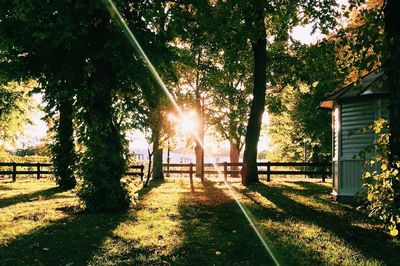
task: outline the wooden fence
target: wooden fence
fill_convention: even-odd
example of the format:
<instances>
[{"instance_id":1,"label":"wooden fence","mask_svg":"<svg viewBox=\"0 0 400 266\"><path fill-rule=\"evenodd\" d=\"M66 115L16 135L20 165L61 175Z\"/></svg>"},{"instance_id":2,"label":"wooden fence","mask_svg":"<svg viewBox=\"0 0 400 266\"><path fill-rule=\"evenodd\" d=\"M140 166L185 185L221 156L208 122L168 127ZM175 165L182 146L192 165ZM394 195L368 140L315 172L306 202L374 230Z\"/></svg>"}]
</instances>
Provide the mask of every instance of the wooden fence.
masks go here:
<instances>
[{"instance_id":1,"label":"wooden fence","mask_svg":"<svg viewBox=\"0 0 400 266\"><path fill-rule=\"evenodd\" d=\"M271 181L271 175L321 175L322 181L325 182L326 177L331 175L331 162L258 162L258 174L267 175L267 181ZM52 174L52 163L27 163L5 162L0 162L0 175L10 175L14 183L16 181L17 175L34 175L38 180L43 175ZM240 169L242 163L226 163L215 163L217 164L206 163L205 166L204 174L223 174L225 179L227 179L229 174L232 177L240 177ZM165 174L189 174L190 178L192 178L195 171L195 164L183 164L174 163L170 164L163 164L163 170ZM127 176L139 176L143 181L144 171L144 165L132 165L128 167ZM271 169L274 167L291 167L292 169L288 169L284 170L280 169ZM293 167L300 168L302 169L293 169Z\"/></svg>"},{"instance_id":2,"label":"wooden fence","mask_svg":"<svg viewBox=\"0 0 400 266\"><path fill-rule=\"evenodd\" d=\"M132 165L128 166L128 172L127 170L126 175L131 176L138 176L142 179L140 180L143 181L144 173L144 166L143 164L141 165ZM132 170L134 171L129 171Z\"/></svg>"},{"instance_id":3,"label":"wooden fence","mask_svg":"<svg viewBox=\"0 0 400 266\"><path fill-rule=\"evenodd\" d=\"M51 163L27 163L5 162L0 162L0 175L10 175L14 183L18 175L34 175L38 180L41 176L49 174L53 174L53 170L51 169L52 165ZM140 176L141 180L143 180L144 172L144 165L132 165L128 167L126 175L131 176Z\"/></svg>"},{"instance_id":4,"label":"wooden fence","mask_svg":"<svg viewBox=\"0 0 400 266\"><path fill-rule=\"evenodd\" d=\"M325 182L326 177L331 176L331 162L258 162L258 174L267 175L267 181L271 181L271 175L321 175L322 181ZM232 177L240 177L240 170L242 163L226 163L206 163L204 166L204 174L223 174L225 179L227 179L229 174ZM191 163L189 164L163 164L163 172L166 174L189 174L190 178L192 178L195 171L195 164ZM274 167L290 167L291 169L271 169ZM209 170L212 166L213 170ZM301 169L293 169L295 167Z\"/></svg>"}]
</instances>

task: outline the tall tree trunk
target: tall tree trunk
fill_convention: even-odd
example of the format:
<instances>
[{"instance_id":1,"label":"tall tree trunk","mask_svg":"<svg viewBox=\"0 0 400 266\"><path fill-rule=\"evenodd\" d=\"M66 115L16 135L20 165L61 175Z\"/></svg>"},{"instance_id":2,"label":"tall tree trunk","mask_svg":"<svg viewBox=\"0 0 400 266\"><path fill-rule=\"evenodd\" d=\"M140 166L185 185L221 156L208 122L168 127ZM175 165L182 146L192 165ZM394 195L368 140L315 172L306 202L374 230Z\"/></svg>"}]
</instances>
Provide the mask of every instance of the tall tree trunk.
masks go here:
<instances>
[{"instance_id":1,"label":"tall tree trunk","mask_svg":"<svg viewBox=\"0 0 400 266\"><path fill-rule=\"evenodd\" d=\"M240 151L239 144L236 144L234 141L230 140L229 139L230 147L230 163L239 163L240 153ZM238 171L238 166L231 166L230 170L234 171ZM232 173L231 175L232 177L236 177L239 175L236 173Z\"/></svg>"},{"instance_id":2,"label":"tall tree trunk","mask_svg":"<svg viewBox=\"0 0 400 266\"><path fill-rule=\"evenodd\" d=\"M196 94L196 112L198 115L198 120L197 131L196 129L199 139L200 137L201 142L200 142L196 139L195 153L196 161L196 176L198 177L202 177L203 173L204 149L203 145L204 143L204 131L203 118L204 114L202 109L201 98L199 93L197 96Z\"/></svg>"},{"instance_id":3,"label":"tall tree trunk","mask_svg":"<svg viewBox=\"0 0 400 266\"><path fill-rule=\"evenodd\" d=\"M400 0L387 0L384 11L385 19L386 54L384 64L385 75L387 76L386 83L385 85L389 88L390 94L390 158L392 162L400 159L400 18L399 14L400 10Z\"/></svg>"},{"instance_id":4,"label":"tall tree trunk","mask_svg":"<svg viewBox=\"0 0 400 266\"><path fill-rule=\"evenodd\" d=\"M387 0L384 11L385 21L385 30L386 52L384 64L384 69L386 77L385 84L389 89L390 99L390 151L389 160L392 168L398 168L395 161L400 161L400 18L399 14L400 8L400 0ZM400 211L400 183L398 178L393 178L392 188L394 192L394 201L398 210Z\"/></svg>"},{"instance_id":5,"label":"tall tree trunk","mask_svg":"<svg viewBox=\"0 0 400 266\"><path fill-rule=\"evenodd\" d=\"M204 165L204 121L203 116L204 118L204 111L202 107L202 100L200 86L200 70L196 69L195 92L195 106L196 112L198 116L198 122L196 132L200 140L200 141L196 139L195 153L196 163L196 177L203 177ZM197 57L197 66L200 67L202 52L200 48Z\"/></svg>"},{"instance_id":6,"label":"tall tree trunk","mask_svg":"<svg viewBox=\"0 0 400 266\"><path fill-rule=\"evenodd\" d=\"M202 149L203 149L199 142L196 139L195 154L196 163L195 161L196 175L196 177L201 177L202 175L202 166L203 160L202 156L203 152Z\"/></svg>"},{"instance_id":7,"label":"tall tree trunk","mask_svg":"<svg viewBox=\"0 0 400 266\"><path fill-rule=\"evenodd\" d=\"M152 128L153 150L154 155L153 164L153 178L155 179L162 180L164 179L162 163L163 157L163 150L161 147L161 140L160 142L161 134L161 125L159 121L161 121L161 115L160 108L156 108L152 111L154 112L154 116Z\"/></svg>"},{"instance_id":8,"label":"tall tree trunk","mask_svg":"<svg viewBox=\"0 0 400 266\"><path fill-rule=\"evenodd\" d=\"M242 169L241 167L242 182L245 186L259 181L258 177L257 162L257 147L260 135L262 116L265 108L266 86L266 34L264 18L260 11L254 23L258 33L256 42L252 42L252 48L254 60L253 85L253 97L245 139L245 148Z\"/></svg>"},{"instance_id":9,"label":"tall tree trunk","mask_svg":"<svg viewBox=\"0 0 400 266\"><path fill-rule=\"evenodd\" d=\"M148 167L147 172L146 179L143 185L145 187L147 187L149 183L150 177L152 174L152 163L153 151L152 153L148 147Z\"/></svg>"},{"instance_id":10,"label":"tall tree trunk","mask_svg":"<svg viewBox=\"0 0 400 266\"><path fill-rule=\"evenodd\" d=\"M75 163L76 156L75 152L73 136L73 111L72 100L66 97L59 100L59 114L58 125L56 125L56 135L55 142L52 148L52 158L56 180L57 184L63 189L73 189L76 185L76 180L74 175Z\"/></svg>"},{"instance_id":11,"label":"tall tree trunk","mask_svg":"<svg viewBox=\"0 0 400 266\"><path fill-rule=\"evenodd\" d=\"M142 91L150 110L150 127L152 136L153 152L153 160L152 177L156 179L162 180L164 179L162 163L163 155L163 151L161 147L162 143L161 142L162 118L163 119L161 111L161 104L163 95L164 95L161 89L158 85L155 85L148 79L145 89Z\"/></svg>"}]
</instances>

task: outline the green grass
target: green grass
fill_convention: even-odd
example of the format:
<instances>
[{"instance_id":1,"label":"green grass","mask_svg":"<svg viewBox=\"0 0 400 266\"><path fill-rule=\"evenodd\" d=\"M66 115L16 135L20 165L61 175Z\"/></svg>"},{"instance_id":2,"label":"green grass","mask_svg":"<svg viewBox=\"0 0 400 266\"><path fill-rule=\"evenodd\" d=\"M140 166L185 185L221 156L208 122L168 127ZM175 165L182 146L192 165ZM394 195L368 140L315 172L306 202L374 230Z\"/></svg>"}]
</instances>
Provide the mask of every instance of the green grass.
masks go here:
<instances>
[{"instance_id":1,"label":"green grass","mask_svg":"<svg viewBox=\"0 0 400 266\"><path fill-rule=\"evenodd\" d=\"M195 182L191 184L186 180L179 179L158 183L152 183L149 188L143 189L133 185L132 190L140 198L128 213L90 214L79 211L80 206L74 191L64 192L58 191L50 180L19 180L15 183L0 181L0 265L271 265L272 261L223 183L213 182ZM381 233L380 226L368 220L364 214L350 206L331 201L329 194L332 187L327 184L292 182L262 183L247 189L236 182L233 187L265 239L282 265L398 265L397 253L400 249L400 243Z\"/></svg>"}]
</instances>

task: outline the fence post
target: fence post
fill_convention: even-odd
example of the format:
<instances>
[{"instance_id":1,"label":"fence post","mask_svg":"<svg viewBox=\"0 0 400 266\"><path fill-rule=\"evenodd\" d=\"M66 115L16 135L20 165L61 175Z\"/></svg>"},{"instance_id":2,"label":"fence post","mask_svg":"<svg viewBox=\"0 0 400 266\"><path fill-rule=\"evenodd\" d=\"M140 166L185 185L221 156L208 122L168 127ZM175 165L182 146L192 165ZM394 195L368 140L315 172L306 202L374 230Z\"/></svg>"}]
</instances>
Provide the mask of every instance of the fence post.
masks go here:
<instances>
[{"instance_id":1,"label":"fence post","mask_svg":"<svg viewBox=\"0 0 400 266\"><path fill-rule=\"evenodd\" d=\"M271 180L271 169L270 162L267 162L267 182L270 182Z\"/></svg>"},{"instance_id":2,"label":"fence post","mask_svg":"<svg viewBox=\"0 0 400 266\"><path fill-rule=\"evenodd\" d=\"M193 168L193 163L190 163L190 167L189 165L190 169L189 172L190 176L190 180L192 181L193 171L192 166Z\"/></svg>"},{"instance_id":3,"label":"fence post","mask_svg":"<svg viewBox=\"0 0 400 266\"><path fill-rule=\"evenodd\" d=\"M227 170L228 165L227 167L227 162L224 162L224 178L226 182L227 178L227 174L228 175L227 171L228 169Z\"/></svg>"},{"instance_id":4,"label":"fence post","mask_svg":"<svg viewBox=\"0 0 400 266\"><path fill-rule=\"evenodd\" d=\"M12 172L12 182L16 182L16 164L17 163L13 162L12 169L13 169Z\"/></svg>"},{"instance_id":5,"label":"fence post","mask_svg":"<svg viewBox=\"0 0 400 266\"><path fill-rule=\"evenodd\" d=\"M40 179L40 163L37 163L37 179Z\"/></svg>"},{"instance_id":6,"label":"fence post","mask_svg":"<svg viewBox=\"0 0 400 266\"><path fill-rule=\"evenodd\" d=\"M144 166L142 163L140 166L140 175L141 181L143 181L144 171Z\"/></svg>"}]
</instances>

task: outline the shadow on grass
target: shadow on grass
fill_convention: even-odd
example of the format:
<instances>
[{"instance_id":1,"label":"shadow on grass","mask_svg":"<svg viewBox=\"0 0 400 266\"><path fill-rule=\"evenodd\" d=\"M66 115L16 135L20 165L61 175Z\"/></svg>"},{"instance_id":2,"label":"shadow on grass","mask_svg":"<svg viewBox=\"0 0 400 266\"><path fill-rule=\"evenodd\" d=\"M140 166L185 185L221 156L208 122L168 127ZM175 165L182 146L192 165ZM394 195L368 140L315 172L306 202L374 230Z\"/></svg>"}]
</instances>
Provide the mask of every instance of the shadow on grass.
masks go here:
<instances>
[{"instance_id":1,"label":"shadow on grass","mask_svg":"<svg viewBox=\"0 0 400 266\"><path fill-rule=\"evenodd\" d=\"M139 198L144 196L151 190L155 188L160 186L160 185L164 183L164 180L158 179L150 179L149 183L146 187L142 187L141 189L137 191Z\"/></svg>"},{"instance_id":2,"label":"shadow on grass","mask_svg":"<svg viewBox=\"0 0 400 266\"><path fill-rule=\"evenodd\" d=\"M4 191L8 190L12 190L14 189L8 186L0 185L0 191L3 190Z\"/></svg>"},{"instance_id":3,"label":"shadow on grass","mask_svg":"<svg viewBox=\"0 0 400 266\"><path fill-rule=\"evenodd\" d=\"M52 223L48 226L33 231L29 234L21 236L7 244L7 247L0 247L0 265L86 265L99 250L103 242L118 225L129 217L129 213L90 213L82 212L80 213L73 213L67 218ZM154 181L147 187L143 188L138 191L139 197L143 197L152 189L160 185L161 181ZM43 192L37 194L43 195Z\"/></svg>"},{"instance_id":4,"label":"shadow on grass","mask_svg":"<svg viewBox=\"0 0 400 266\"><path fill-rule=\"evenodd\" d=\"M192 192L190 196L184 198L179 207L182 224L183 237L182 244L176 249L174 265L273 265L272 261L241 211L231 196L224 193L222 189L218 188L211 182L205 181L203 184L203 191Z\"/></svg>"},{"instance_id":5,"label":"shadow on grass","mask_svg":"<svg viewBox=\"0 0 400 266\"><path fill-rule=\"evenodd\" d=\"M399 252L399 245L394 242L387 236L376 230L353 225L355 223L365 223L367 218L358 211L347 206L338 205L337 208L342 208L344 215L341 216L331 212L320 211L314 208L301 203L287 196L288 193L296 194L301 196L310 197L318 202L328 204L328 200L323 199L323 194L330 192L330 188L321 187L321 185L309 183L295 183L303 187L299 190L289 186L271 187L261 183L250 188L250 190L257 192L283 210L283 213L278 216L274 215L268 210L258 208L255 212L259 218L269 218L278 221L282 221L286 219L294 219L303 222L313 224L338 236L356 250L360 251L365 258L377 259L382 261L388 265L394 265L398 262L396 254ZM319 261L314 261L314 263L321 264L325 264L321 257ZM251 197L246 191L243 192L246 196ZM286 242L281 245L289 245ZM295 260L292 264L297 264ZM313 259L317 259L314 255ZM289 248L296 248L292 246ZM330 202L331 205L335 204Z\"/></svg>"},{"instance_id":6,"label":"shadow on grass","mask_svg":"<svg viewBox=\"0 0 400 266\"><path fill-rule=\"evenodd\" d=\"M30 202L33 198L40 196L46 197L50 197L58 193L63 192L64 192L62 189L58 188L50 188L48 189L40 190L38 191L26 194L22 194L15 196L3 199L0 199L0 208L4 208L13 205L20 203L26 202Z\"/></svg>"},{"instance_id":7,"label":"shadow on grass","mask_svg":"<svg viewBox=\"0 0 400 266\"><path fill-rule=\"evenodd\" d=\"M21 236L16 240L12 242L5 248L0 249L1 264L8 265L65 265L71 263L74 265L86 265L110 231L114 229L125 216L125 214L112 213L114 214L81 214L72 216L72 217L55 222L48 226L35 231L28 235Z\"/></svg>"}]
</instances>

